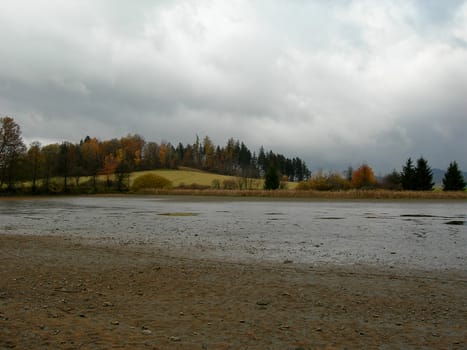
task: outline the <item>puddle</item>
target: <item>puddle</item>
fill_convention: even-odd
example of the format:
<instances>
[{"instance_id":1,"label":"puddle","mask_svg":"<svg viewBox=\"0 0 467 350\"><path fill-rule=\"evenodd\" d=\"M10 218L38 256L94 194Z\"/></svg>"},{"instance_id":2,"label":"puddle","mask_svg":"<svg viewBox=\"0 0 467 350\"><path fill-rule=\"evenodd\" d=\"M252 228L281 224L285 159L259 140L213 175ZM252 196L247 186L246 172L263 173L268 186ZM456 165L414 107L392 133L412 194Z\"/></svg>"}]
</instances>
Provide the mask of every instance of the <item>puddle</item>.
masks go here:
<instances>
[{"instance_id":1,"label":"puddle","mask_svg":"<svg viewBox=\"0 0 467 350\"><path fill-rule=\"evenodd\" d=\"M157 215L163 216L180 217L185 217L198 216L199 214L200 213L184 212L169 212L165 213L161 213Z\"/></svg>"},{"instance_id":2,"label":"puddle","mask_svg":"<svg viewBox=\"0 0 467 350\"><path fill-rule=\"evenodd\" d=\"M461 226L465 225L466 222L464 221L457 220L453 220L451 221L445 222L446 225L456 225Z\"/></svg>"}]
</instances>

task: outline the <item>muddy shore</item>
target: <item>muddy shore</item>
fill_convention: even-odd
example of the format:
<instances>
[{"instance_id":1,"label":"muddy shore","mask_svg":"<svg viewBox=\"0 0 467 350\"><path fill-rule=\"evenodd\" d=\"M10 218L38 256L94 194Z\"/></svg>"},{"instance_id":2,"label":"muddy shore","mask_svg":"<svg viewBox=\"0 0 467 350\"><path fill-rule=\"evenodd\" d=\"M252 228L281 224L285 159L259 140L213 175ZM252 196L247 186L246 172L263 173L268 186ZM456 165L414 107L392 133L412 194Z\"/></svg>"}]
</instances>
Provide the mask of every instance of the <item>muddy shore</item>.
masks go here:
<instances>
[{"instance_id":1,"label":"muddy shore","mask_svg":"<svg viewBox=\"0 0 467 350\"><path fill-rule=\"evenodd\" d=\"M138 249L129 247L97 246L64 237L9 235L0 234L0 348L33 349L103 349L110 348L133 349L344 349L372 348L383 349L467 349L467 271L423 271L388 269L363 266L297 265L293 263L246 264L207 260L202 257L178 258L168 256L160 249Z\"/></svg>"}]
</instances>

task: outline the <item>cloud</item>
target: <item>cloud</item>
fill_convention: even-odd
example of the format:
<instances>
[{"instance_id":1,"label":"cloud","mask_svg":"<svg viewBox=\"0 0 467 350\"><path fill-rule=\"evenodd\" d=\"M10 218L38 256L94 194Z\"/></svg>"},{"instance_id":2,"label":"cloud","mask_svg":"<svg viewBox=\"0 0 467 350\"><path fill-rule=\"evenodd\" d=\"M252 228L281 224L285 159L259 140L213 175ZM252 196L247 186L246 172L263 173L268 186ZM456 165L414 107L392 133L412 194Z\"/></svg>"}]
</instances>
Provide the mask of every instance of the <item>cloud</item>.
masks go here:
<instances>
[{"instance_id":1,"label":"cloud","mask_svg":"<svg viewBox=\"0 0 467 350\"><path fill-rule=\"evenodd\" d=\"M465 126L467 122L465 92L467 87L467 72L464 64L467 60L467 5L465 1L450 1L440 6L438 1L314 1L310 2L242 1L220 2L203 0L199 1L143 1L133 4L121 1L84 1L10 2L3 6L0 16L1 63L0 68L0 113L13 115L19 122L27 139L78 140L88 135L104 138L119 137L129 133L139 133L149 140L161 140L191 142L196 134L207 134L218 144L230 137L240 138L253 148L265 147L305 158L312 168L333 168L339 170L365 161L384 172L400 166L407 157L423 154L434 166L444 167L452 158L467 169Z\"/></svg>"}]
</instances>

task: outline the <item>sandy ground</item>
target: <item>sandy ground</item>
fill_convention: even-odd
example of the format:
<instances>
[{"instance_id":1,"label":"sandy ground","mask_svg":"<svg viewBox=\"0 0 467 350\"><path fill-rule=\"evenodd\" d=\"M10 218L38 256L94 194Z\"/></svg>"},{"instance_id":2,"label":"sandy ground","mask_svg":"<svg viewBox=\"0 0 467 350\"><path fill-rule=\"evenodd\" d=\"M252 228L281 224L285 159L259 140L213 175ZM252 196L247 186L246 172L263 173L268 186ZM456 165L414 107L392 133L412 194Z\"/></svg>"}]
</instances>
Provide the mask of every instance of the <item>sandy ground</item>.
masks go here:
<instances>
[{"instance_id":1,"label":"sandy ground","mask_svg":"<svg viewBox=\"0 0 467 350\"><path fill-rule=\"evenodd\" d=\"M157 250L94 246L62 237L45 237L0 235L0 348L35 349L268 349L467 349L467 271L434 272L381 269L362 266L343 267L323 266L298 266L292 263L255 265L203 260L202 257L182 258L169 257Z\"/></svg>"}]
</instances>

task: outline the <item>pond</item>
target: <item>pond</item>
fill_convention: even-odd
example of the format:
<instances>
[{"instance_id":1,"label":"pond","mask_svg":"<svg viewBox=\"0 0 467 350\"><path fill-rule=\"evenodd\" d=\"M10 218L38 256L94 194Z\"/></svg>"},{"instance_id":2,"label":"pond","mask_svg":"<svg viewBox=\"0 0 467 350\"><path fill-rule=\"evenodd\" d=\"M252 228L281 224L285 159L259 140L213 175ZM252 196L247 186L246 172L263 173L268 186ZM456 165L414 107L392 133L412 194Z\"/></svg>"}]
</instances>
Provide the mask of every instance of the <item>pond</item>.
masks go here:
<instances>
[{"instance_id":1,"label":"pond","mask_svg":"<svg viewBox=\"0 0 467 350\"><path fill-rule=\"evenodd\" d=\"M123 196L119 197L58 197L34 199L0 200L0 233L68 236L100 243L114 243L124 245L140 245L160 248L169 255L213 258L231 261L267 261L312 264L321 263L344 264L365 264L430 269L456 269L467 270L467 202L461 201L316 201L271 200L231 198Z\"/></svg>"}]
</instances>

